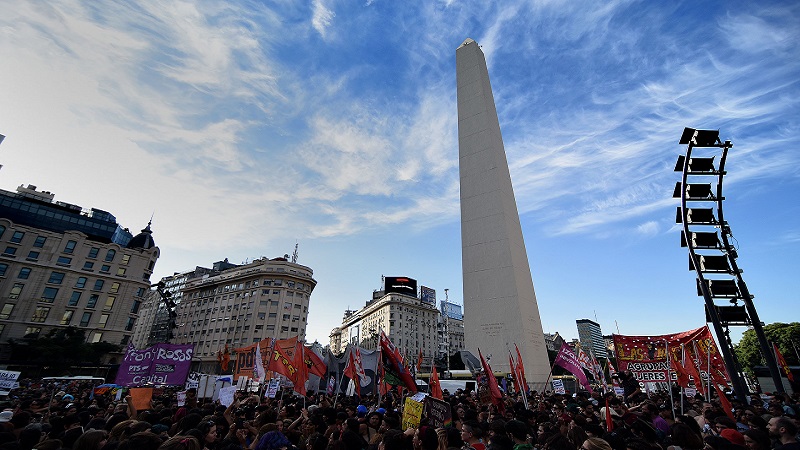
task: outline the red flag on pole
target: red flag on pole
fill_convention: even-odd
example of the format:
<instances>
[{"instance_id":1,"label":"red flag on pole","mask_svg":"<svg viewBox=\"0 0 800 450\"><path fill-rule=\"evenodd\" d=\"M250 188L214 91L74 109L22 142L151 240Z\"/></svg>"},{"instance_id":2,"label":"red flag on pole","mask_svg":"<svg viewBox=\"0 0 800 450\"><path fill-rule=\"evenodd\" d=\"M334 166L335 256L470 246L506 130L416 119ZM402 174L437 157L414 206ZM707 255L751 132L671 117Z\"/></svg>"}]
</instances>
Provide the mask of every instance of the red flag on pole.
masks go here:
<instances>
[{"instance_id":1,"label":"red flag on pole","mask_svg":"<svg viewBox=\"0 0 800 450\"><path fill-rule=\"evenodd\" d=\"M722 407L728 417L735 420L732 409L732 405L724 393L719 387L717 383L711 383L713 384L720 401Z\"/></svg>"},{"instance_id":2,"label":"red flag on pole","mask_svg":"<svg viewBox=\"0 0 800 450\"><path fill-rule=\"evenodd\" d=\"M438 370L437 372L435 365L432 369L431 376L429 380L429 384L431 396L442 401L443 397L443 391L442 391L438 375Z\"/></svg>"},{"instance_id":3,"label":"red flag on pole","mask_svg":"<svg viewBox=\"0 0 800 450\"><path fill-rule=\"evenodd\" d=\"M517 355L517 364L516 368L520 376L523 388L523 392L527 393L529 389L528 388L527 380L526 379L523 361L519 349L515 343L515 347Z\"/></svg>"},{"instance_id":4,"label":"red flag on pole","mask_svg":"<svg viewBox=\"0 0 800 450\"><path fill-rule=\"evenodd\" d=\"M295 365L295 359L287 356L284 352L280 345L275 345L271 356L267 370L275 372L285 376L294 383L296 379L297 369Z\"/></svg>"},{"instance_id":5,"label":"red flag on pole","mask_svg":"<svg viewBox=\"0 0 800 450\"><path fill-rule=\"evenodd\" d=\"M699 392L703 395L705 395L706 390L693 356L691 352L687 352L686 357L686 367L688 372L694 379L694 383Z\"/></svg>"},{"instance_id":6,"label":"red flag on pole","mask_svg":"<svg viewBox=\"0 0 800 450\"><path fill-rule=\"evenodd\" d=\"M612 432L614 428L614 425L612 417L611 410L609 406L609 397L606 397L605 402L605 411L606 431L608 432Z\"/></svg>"},{"instance_id":7,"label":"red flag on pole","mask_svg":"<svg viewBox=\"0 0 800 450\"><path fill-rule=\"evenodd\" d=\"M224 348L224 352L222 357L221 368L223 372L227 372L229 368L230 362L230 353L227 343Z\"/></svg>"},{"instance_id":8,"label":"red flag on pole","mask_svg":"<svg viewBox=\"0 0 800 450\"><path fill-rule=\"evenodd\" d=\"M355 346L351 347L348 361L344 369L343 374L352 380L355 385L355 391L358 396L360 396L360 380L363 378L367 378L363 368L361 356L359 348Z\"/></svg>"},{"instance_id":9,"label":"red flag on pole","mask_svg":"<svg viewBox=\"0 0 800 450\"><path fill-rule=\"evenodd\" d=\"M403 365L403 359L399 351L382 330L380 336L381 357L386 381L392 384L402 385L412 392L417 392L417 387L410 373Z\"/></svg>"},{"instance_id":10,"label":"red flag on pole","mask_svg":"<svg viewBox=\"0 0 800 450\"><path fill-rule=\"evenodd\" d=\"M504 412L504 405L502 399L502 394L496 379L491 368L482 355L480 349L478 349L481 362L487 381L492 402L498 409L499 411Z\"/></svg>"},{"instance_id":11,"label":"red flag on pole","mask_svg":"<svg viewBox=\"0 0 800 450\"><path fill-rule=\"evenodd\" d=\"M522 385L519 373L517 369L513 360L513 357L509 349L509 366L511 370L513 377L513 381L516 392L525 394L522 389Z\"/></svg>"},{"instance_id":12,"label":"red flag on pole","mask_svg":"<svg viewBox=\"0 0 800 450\"><path fill-rule=\"evenodd\" d=\"M773 342L773 347L776 359L778 364L782 371L786 374L787 378L790 382L794 382L793 376L789 367L786 361L780 351L777 345Z\"/></svg>"},{"instance_id":13,"label":"red flag on pole","mask_svg":"<svg viewBox=\"0 0 800 450\"><path fill-rule=\"evenodd\" d=\"M670 364L671 368L676 374L678 386L685 388L689 386L689 374L683 364L684 355L684 349L683 344L679 346L673 346L669 348L670 356Z\"/></svg>"},{"instance_id":14,"label":"red flag on pole","mask_svg":"<svg viewBox=\"0 0 800 450\"><path fill-rule=\"evenodd\" d=\"M295 391L304 396L306 396L306 389L305 385L309 378L309 367L306 361L306 355L305 346L302 341L297 340L294 358L295 359L294 364L297 369L296 378L293 382Z\"/></svg>"},{"instance_id":15,"label":"red flag on pole","mask_svg":"<svg viewBox=\"0 0 800 450\"><path fill-rule=\"evenodd\" d=\"M422 349L420 349L416 366L416 373L419 373L421 370L422 365L423 361L423 354Z\"/></svg>"}]
</instances>

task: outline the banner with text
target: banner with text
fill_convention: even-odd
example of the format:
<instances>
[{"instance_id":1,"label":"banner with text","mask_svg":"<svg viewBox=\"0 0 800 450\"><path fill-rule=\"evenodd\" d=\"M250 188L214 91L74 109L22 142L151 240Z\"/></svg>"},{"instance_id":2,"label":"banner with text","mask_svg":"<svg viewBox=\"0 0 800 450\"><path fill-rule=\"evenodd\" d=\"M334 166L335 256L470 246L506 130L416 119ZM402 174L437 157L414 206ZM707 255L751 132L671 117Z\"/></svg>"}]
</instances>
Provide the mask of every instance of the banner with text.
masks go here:
<instances>
[{"instance_id":1,"label":"banner with text","mask_svg":"<svg viewBox=\"0 0 800 450\"><path fill-rule=\"evenodd\" d=\"M193 344L180 345L176 344L165 344L161 343L139 351L130 345L119 368L115 383L121 386L130 387L160 385L158 386L183 385L186 381L190 368L193 351Z\"/></svg>"},{"instance_id":2,"label":"banner with text","mask_svg":"<svg viewBox=\"0 0 800 450\"><path fill-rule=\"evenodd\" d=\"M637 336L613 335L616 358L619 370L630 370L640 382L666 382L670 368L670 362L675 362L683 365L688 364L684 358L690 358L702 372L701 377L706 378L709 372L716 383L725 385L729 379L723 360L708 327L703 327L685 332L656 336ZM675 382L677 375L673 372L671 379ZM668 361L667 353L668 349L670 356Z\"/></svg>"}]
</instances>

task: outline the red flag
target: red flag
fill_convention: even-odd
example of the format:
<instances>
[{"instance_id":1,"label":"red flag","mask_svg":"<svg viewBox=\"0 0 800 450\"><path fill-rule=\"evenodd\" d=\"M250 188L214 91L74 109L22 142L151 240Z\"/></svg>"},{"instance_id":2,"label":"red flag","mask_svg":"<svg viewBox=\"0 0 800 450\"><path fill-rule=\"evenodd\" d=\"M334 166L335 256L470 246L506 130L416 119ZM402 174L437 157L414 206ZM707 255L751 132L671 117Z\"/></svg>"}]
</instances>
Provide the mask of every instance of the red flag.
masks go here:
<instances>
[{"instance_id":1,"label":"red flag","mask_svg":"<svg viewBox=\"0 0 800 450\"><path fill-rule=\"evenodd\" d=\"M676 374L678 385L685 388L689 386L689 374L683 364L684 355L684 350L683 345L679 346L673 346L669 348L670 367Z\"/></svg>"},{"instance_id":2,"label":"red flag","mask_svg":"<svg viewBox=\"0 0 800 450\"><path fill-rule=\"evenodd\" d=\"M522 384L521 382L519 373L517 369L513 360L513 357L509 349L509 366L511 371L513 375L513 379L514 385L516 392L523 393L521 388Z\"/></svg>"},{"instance_id":3,"label":"red flag","mask_svg":"<svg viewBox=\"0 0 800 450\"><path fill-rule=\"evenodd\" d=\"M410 392L417 392L416 384L408 371L403 364L403 359L399 351L385 334L383 331L380 332L380 339L381 355L385 380L391 384L404 385Z\"/></svg>"},{"instance_id":4,"label":"red flag","mask_svg":"<svg viewBox=\"0 0 800 450\"><path fill-rule=\"evenodd\" d=\"M499 386L491 368L485 360L482 355L480 349L478 349L482 367L486 375L490 394L493 404L502 412L504 409L504 405L502 399L502 394L500 390Z\"/></svg>"},{"instance_id":5,"label":"red flag","mask_svg":"<svg viewBox=\"0 0 800 450\"><path fill-rule=\"evenodd\" d=\"M608 432L612 432L614 428L614 425L612 417L611 410L609 406L609 397L606 397L605 402L605 411L606 431Z\"/></svg>"},{"instance_id":6,"label":"red flag","mask_svg":"<svg viewBox=\"0 0 800 450\"><path fill-rule=\"evenodd\" d=\"M227 372L229 368L230 362L230 353L227 343L224 348L224 351L221 364L221 368L223 372Z\"/></svg>"},{"instance_id":7,"label":"red flag","mask_svg":"<svg viewBox=\"0 0 800 450\"><path fill-rule=\"evenodd\" d=\"M423 354L422 349L420 349L416 366L416 371L418 374L421 370L422 365L423 361Z\"/></svg>"},{"instance_id":8,"label":"red flag","mask_svg":"<svg viewBox=\"0 0 800 450\"><path fill-rule=\"evenodd\" d=\"M296 378L293 382L295 391L304 396L306 396L306 383L309 377L309 367L306 362L306 355L305 346L302 341L298 340L294 358L294 365L297 369Z\"/></svg>"},{"instance_id":9,"label":"red flag","mask_svg":"<svg viewBox=\"0 0 800 450\"><path fill-rule=\"evenodd\" d=\"M366 377L363 367L360 351L358 347L352 346L350 350L348 361L344 369L343 374L352 380L355 385L355 391L358 396L360 396L360 380Z\"/></svg>"},{"instance_id":10,"label":"red flag","mask_svg":"<svg viewBox=\"0 0 800 450\"><path fill-rule=\"evenodd\" d=\"M732 406L729 400L716 383L711 383L713 384L720 401L722 407L728 417L735 420L732 409Z\"/></svg>"},{"instance_id":11,"label":"red flag","mask_svg":"<svg viewBox=\"0 0 800 450\"><path fill-rule=\"evenodd\" d=\"M443 391L442 391L438 375L438 372L434 366L429 381L430 392L433 397L442 401L443 397Z\"/></svg>"},{"instance_id":12,"label":"red flag","mask_svg":"<svg viewBox=\"0 0 800 450\"><path fill-rule=\"evenodd\" d=\"M294 358L291 358L286 355L280 345L275 345L269 362L268 370L281 374L285 376L294 383L297 378L297 368L295 364Z\"/></svg>"},{"instance_id":13,"label":"red flag","mask_svg":"<svg viewBox=\"0 0 800 450\"><path fill-rule=\"evenodd\" d=\"M794 382L793 376L789 367L786 361L780 351L777 345L773 342L773 347L777 363L781 369L786 375L790 382Z\"/></svg>"},{"instance_id":14,"label":"red flag","mask_svg":"<svg viewBox=\"0 0 800 450\"><path fill-rule=\"evenodd\" d=\"M327 368L327 364L323 361L321 357L315 353L312 349L304 351L306 365L309 366L308 372L323 378L326 376Z\"/></svg>"},{"instance_id":15,"label":"red flag","mask_svg":"<svg viewBox=\"0 0 800 450\"><path fill-rule=\"evenodd\" d=\"M528 393L528 386L526 378L525 373L523 362L520 352L516 344L515 343L515 347L517 355L517 364L516 368L520 376L522 384L524 391L522 391Z\"/></svg>"},{"instance_id":16,"label":"red flag","mask_svg":"<svg viewBox=\"0 0 800 450\"><path fill-rule=\"evenodd\" d=\"M696 364L691 352L687 352L685 360L686 360L686 367L689 375L693 376L694 383L698 390L702 395L705 395L705 387L699 371Z\"/></svg>"}]
</instances>

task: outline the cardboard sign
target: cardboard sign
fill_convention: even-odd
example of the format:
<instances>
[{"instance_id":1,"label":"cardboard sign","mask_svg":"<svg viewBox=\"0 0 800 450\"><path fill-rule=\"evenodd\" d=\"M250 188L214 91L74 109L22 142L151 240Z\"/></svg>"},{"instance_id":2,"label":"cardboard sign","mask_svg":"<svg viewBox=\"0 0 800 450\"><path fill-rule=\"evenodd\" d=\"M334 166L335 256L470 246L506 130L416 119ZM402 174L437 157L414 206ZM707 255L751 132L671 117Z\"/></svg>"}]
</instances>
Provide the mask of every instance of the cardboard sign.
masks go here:
<instances>
[{"instance_id":1,"label":"cardboard sign","mask_svg":"<svg viewBox=\"0 0 800 450\"><path fill-rule=\"evenodd\" d=\"M419 426L422 416L424 406L422 402L415 400L411 397L407 397L404 406L402 420L402 429L407 429L410 427L416 428Z\"/></svg>"},{"instance_id":2,"label":"cardboard sign","mask_svg":"<svg viewBox=\"0 0 800 450\"><path fill-rule=\"evenodd\" d=\"M552 384L554 393L559 394L566 394L566 391L562 380L558 379L554 379L556 380L552 380Z\"/></svg>"},{"instance_id":3,"label":"cardboard sign","mask_svg":"<svg viewBox=\"0 0 800 450\"><path fill-rule=\"evenodd\" d=\"M452 416L451 407L449 403L437 399L431 396L426 396L424 402L424 411L430 425L436 428L444 428L452 426Z\"/></svg>"},{"instance_id":4,"label":"cardboard sign","mask_svg":"<svg viewBox=\"0 0 800 450\"><path fill-rule=\"evenodd\" d=\"M221 404L227 407L231 405L234 401L235 395L237 388L236 386L227 386L219 389L219 400Z\"/></svg>"},{"instance_id":5,"label":"cardboard sign","mask_svg":"<svg viewBox=\"0 0 800 450\"><path fill-rule=\"evenodd\" d=\"M153 388L131 388L129 391L131 397L131 401L135 410L145 410L150 409L150 403L152 398L153 392Z\"/></svg>"},{"instance_id":6,"label":"cardboard sign","mask_svg":"<svg viewBox=\"0 0 800 450\"><path fill-rule=\"evenodd\" d=\"M0 370L0 389L14 389L19 387L17 380L21 373L20 371L14 371Z\"/></svg>"}]
</instances>

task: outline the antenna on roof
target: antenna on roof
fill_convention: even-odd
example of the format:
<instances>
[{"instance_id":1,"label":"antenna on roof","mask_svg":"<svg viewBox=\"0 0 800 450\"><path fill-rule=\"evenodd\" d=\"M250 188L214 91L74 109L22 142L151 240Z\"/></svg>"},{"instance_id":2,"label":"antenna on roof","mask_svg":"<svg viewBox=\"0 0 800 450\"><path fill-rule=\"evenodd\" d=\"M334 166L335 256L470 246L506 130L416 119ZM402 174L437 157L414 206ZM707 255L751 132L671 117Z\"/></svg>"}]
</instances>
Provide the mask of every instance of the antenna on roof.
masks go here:
<instances>
[{"instance_id":1,"label":"antenna on roof","mask_svg":"<svg viewBox=\"0 0 800 450\"><path fill-rule=\"evenodd\" d=\"M292 256L291 262L293 263L297 263L298 257L298 247L299 245L297 241Z\"/></svg>"}]
</instances>

